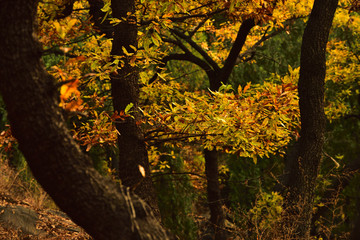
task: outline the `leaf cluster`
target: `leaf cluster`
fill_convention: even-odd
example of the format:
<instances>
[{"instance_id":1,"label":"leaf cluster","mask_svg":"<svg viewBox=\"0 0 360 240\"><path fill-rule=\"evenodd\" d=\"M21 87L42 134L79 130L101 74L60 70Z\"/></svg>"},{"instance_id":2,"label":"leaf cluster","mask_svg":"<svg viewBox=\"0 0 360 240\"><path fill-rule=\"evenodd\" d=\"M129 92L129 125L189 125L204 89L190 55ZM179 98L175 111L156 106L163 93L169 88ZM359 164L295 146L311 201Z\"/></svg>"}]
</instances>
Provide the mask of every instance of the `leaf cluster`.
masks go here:
<instances>
[{"instance_id":1,"label":"leaf cluster","mask_svg":"<svg viewBox=\"0 0 360 240\"><path fill-rule=\"evenodd\" d=\"M253 158L267 156L274 154L281 150L294 136L298 127L299 117L296 88L293 84L284 82L280 84L268 83L253 86L249 83L243 89L239 87L236 92L229 86L223 85L218 92L191 92L177 90L186 88L175 82L170 82L166 84L156 83L143 88L143 98L152 103L141 108L145 118L143 123L150 129L147 138L150 141L184 140L188 142L195 142L210 150L214 149L230 153L235 153L240 156Z\"/></svg>"}]
</instances>

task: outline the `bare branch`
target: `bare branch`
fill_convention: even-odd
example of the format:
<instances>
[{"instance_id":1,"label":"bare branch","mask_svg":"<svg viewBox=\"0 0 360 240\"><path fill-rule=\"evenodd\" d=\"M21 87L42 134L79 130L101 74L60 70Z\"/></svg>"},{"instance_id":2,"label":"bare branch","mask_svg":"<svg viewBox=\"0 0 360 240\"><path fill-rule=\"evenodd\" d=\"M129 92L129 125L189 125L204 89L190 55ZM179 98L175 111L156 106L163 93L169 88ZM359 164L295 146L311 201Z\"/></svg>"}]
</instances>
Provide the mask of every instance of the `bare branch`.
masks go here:
<instances>
[{"instance_id":1,"label":"bare branch","mask_svg":"<svg viewBox=\"0 0 360 240\"><path fill-rule=\"evenodd\" d=\"M169 175L193 175L201 178L206 179L206 177L202 175L196 173L190 172L171 172L169 173L163 173L153 174L152 176L153 178Z\"/></svg>"},{"instance_id":2,"label":"bare branch","mask_svg":"<svg viewBox=\"0 0 360 240\"><path fill-rule=\"evenodd\" d=\"M256 51L256 47L257 48L264 42L281 33L290 25L291 25L292 21L299 18L304 18L305 16L304 17L300 17L294 18L288 20L284 23L282 28L280 28L273 32L267 35L268 31L268 29L266 29L261 39L256 42L253 46L246 51L239 55L238 55L236 63L238 63L242 62L245 57L246 60L246 56Z\"/></svg>"},{"instance_id":3,"label":"bare branch","mask_svg":"<svg viewBox=\"0 0 360 240\"><path fill-rule=\"evenodd\" d=\"M166 18L162 17L158 18L161 20L164 19L168 19L172 21L173 22L182 22L188 19L197 18L207 18L214 15L225 11L227 9L223 8L209 13L199 14L190 15L188 14L184 14L184 16L174 17ZM151 24L153 22L158 22L158 19L149 19L151 20L141 21L140 21L139 25L143 26Z\"/></svg>"},{"instance_id":4,"label":"bare branch","mask_svg":"<svg viewBox=\"0 0 360 240\"><path fill-rule=\"evenodd\" d=\"M171 29L171 32L175 34L177 36L184 40L201 55L206 61L210 64L214 71L219 71L220 69L220 67L218 65L199 45L192 40L190 36L188 36L182 32L178 30L174 29Z\"/></svg>"},{"instance_id":5,"label":"bare branch","mask_svg":"<svg viewBox=\"0 0 360 240\"><path fill-rule=\"evenodd\" d=\"M246 19L241 25L236 38L235 42L234 42L232 47L222 69L221 68L222 71L221 78L218 80L224 82L222 83L227 83L229 77L236 62L238 56L245 43L247 37L250 32L251 29L255 26L255 22L254 19Z\"/></svg>"}]
</instances>

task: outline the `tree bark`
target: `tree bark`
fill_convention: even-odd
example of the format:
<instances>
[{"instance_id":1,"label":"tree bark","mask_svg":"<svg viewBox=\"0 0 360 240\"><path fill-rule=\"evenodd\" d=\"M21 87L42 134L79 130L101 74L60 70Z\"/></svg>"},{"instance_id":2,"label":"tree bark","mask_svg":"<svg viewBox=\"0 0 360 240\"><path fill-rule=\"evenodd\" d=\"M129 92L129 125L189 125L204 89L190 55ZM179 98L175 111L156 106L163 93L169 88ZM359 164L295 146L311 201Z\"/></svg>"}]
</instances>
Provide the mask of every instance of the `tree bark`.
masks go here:
<instances>
[{"instance_id":1,"label":"tree bark","mask_svg":"<svg viewBox=\"0 0 360 240\"><path fill-rule=\"evenodd\" d=\"M139 95L138 72L137 67L130 62L134 56L128 56L124 53L123 48L129 53L135 54L135 50L130 46L137 47L137 27L136 18L132 16L128 16L127 13L134 13L135 8L135 4L134 0L126 0L124 1L115 0L111 1L113 17L124 20L115 27L112 50L111 54L114 56L120 56L123 64L111 77L112 94L114 110L119 112L124 111L127 105L133 103L132 111L132 117L127 117L125 120L117 122L116 127L119 133L118 140L119 155L120 157L118 173L123 185L131 188L143 199L148 203L153 210L155 215L160 219L160 214L157 202L155 191L150 174L150 170L147 151L142 130L136 123L139 117L138 102ZM139 168L145 169L145 178L140 171Z\"/></svg>"},{"instance_id":2,"label":"tree bark","mask_svg":"<svg viewBox=\"0 0 360 240\"><path fill-rule=\"evenodd\" d=\"M218 172L218 154L216 150L211 151L207 150L204 150L205 164L205 170L207 181L207 196L208 204L210 211L210 221L213 226L214 231L215 235L215 240L227 239L225 237L224 225L225 227L225 215L222 207L223 203L221 196Z\"/></svg>"},{"instance_id":3,"label":"tree bark","mask_svg":"<svg viewBox=\"0 0 360 240\"><path fill-rule=\"evenodd\" d=\"M104 178L93 168L90 159L81 151L72 138L66 126L61 110L58 106L58 92L53 79L45 70L41 60L41 48L34 33L37 4L36 0L1 0L0 17L0 92L5 103L13 134L17 138L20 149L23 153L35 177L62 210L66 212L75 222L81 226L95 239L168 239L165 232L153 215L150 209L139 197Z\"/></svg>"},{"instance_id":4,"label":"tree bark","mask_svg":"<svg viewBox=\"0 0 360 240\"><path fill-rule=\"evenodd\" d=\"M287 204L283 229L284 232L292 228L292 237L298 239L309 239L310 235L310 227L314 195L315 183L318 173L322 156L322 152L324 140L325 123L324 104L324 82L326 71L326 46L335 11L337 7L338 0L315 0L313 8L303 35L300 64L300 74L298 86L301 123L301 127L300 138L290 163L287 182L286 185L289 191L285 197Z\"/></svg>"}]
</instances>

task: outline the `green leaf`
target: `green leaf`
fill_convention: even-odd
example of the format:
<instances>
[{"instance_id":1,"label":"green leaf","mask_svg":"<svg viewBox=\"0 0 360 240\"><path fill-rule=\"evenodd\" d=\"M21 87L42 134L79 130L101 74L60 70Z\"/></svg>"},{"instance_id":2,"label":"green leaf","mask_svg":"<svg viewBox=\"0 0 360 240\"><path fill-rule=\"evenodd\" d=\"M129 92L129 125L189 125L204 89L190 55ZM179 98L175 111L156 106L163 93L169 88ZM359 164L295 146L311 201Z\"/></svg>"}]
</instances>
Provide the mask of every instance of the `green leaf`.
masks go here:
<instances>
[{"instance_id":1,"label":"green leaf","mask_svg":"<svg viewBox=\"0 0 360 240\"><path fill-rule=\"evenodd\" d=\"M127 113L128 115L128 113L130 110L134 105L133 103L129 103L126 107L124 111L126 115Z\"/></svg>"}]
</instances>

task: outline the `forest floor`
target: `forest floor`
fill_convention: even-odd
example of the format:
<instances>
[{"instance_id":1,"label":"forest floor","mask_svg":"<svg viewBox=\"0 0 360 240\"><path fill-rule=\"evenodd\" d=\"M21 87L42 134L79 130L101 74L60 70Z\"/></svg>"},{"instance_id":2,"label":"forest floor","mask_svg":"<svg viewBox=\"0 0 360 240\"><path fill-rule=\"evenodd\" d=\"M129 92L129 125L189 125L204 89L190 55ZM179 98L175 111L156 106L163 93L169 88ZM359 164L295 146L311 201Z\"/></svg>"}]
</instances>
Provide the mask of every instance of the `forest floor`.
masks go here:
<instances>
[{"instance_id":1,"label":"forest floor","mask_svg":"<svg viewBox=\"0 0 360 240\"><path fill-rule=\"evenodd\" d=\"M59 210L50 198L38 184L38 183L29 176L29 172L26 170L17 171L10 167L0 154L0 240L11 240L24 239L28 240L37 239L50 239L54 240L67 239L75 239L80 240L91 239L89 235L85 233L83 229L72 222L70 218L64 213Z\"/></svg>"}]
</instances>

